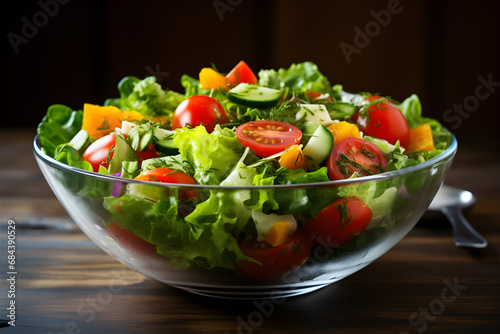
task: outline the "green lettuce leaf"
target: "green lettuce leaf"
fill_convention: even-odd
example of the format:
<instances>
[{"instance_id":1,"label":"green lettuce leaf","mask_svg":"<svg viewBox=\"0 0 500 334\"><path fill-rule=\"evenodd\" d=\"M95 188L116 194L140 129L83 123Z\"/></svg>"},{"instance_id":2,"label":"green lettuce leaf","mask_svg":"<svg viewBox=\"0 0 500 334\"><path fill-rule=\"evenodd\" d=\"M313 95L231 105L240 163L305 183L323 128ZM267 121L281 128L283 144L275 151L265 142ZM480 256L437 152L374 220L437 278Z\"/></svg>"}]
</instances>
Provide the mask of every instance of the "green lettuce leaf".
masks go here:
<instances>
[{"instance_id":1,"label":"green lettuce leaf","mask_svg":"<svg viewBox=\"0 0 500 334\"><path fill-rule=\"evenodd\" d=\"M279 214L300 213L296 215L299 220L306 221L313 217L327 206L339 198L337 189L332 187L316 187L312 188L278 189L274 193L280 209L275 211ZM302 169L286 170L276 177L276 184L299 184L306 183L329 182L327 167L323 167L315 171L309 173Z\"/></svg>"},{"instance_id":2,"label":"green lettuce leaf","mask_svg":"<svg viewBox=\"0 0 500 334\"><path fill-rule=\"evenodd\" d=\"M55 153L54 158L58 161L73 167L92 172L93 170L92 165L87 161L81 160L81 157L77 150L69 144L60 144L56 149Z\"/></svg>"},{"instance_id":3,"label":"green lettuce leaf","mask_svg":"<svg viewBox=\"0 0 500 334\"><path fill-rule=\"evenodd\" d=\"M283 89L287 88L298 91L313 91L323 93L331 93L332 91L331 86L328 80L318 69L317 65L311 62L302 62L304 63L293 64L287 69L282 68L277 71L273 69L264 70L260 70L258 74L259 80L259 85L277 89Z\"/></svg>"},{"instance_id":4,"label":"green lettuce leaf","mask_svg":"<svg viewBox=\"0 0 500 334\"><path fill-rule=\"evenodd\" d=\"M181 78L181 84L184 88L186 97L188 97L198 95L208 95L210 91L208 90L204 90L200 87L200 83L199 80L192 77L186 74L183 74Z\"/></svg>"},{"instance_id":5,"label":"green lettuce leaf","mask_svg":"<svg viewBox=\"0 0 500 334\"><path fill-rule=\"evenodd\" d=\"M117 222L123 227L147 241L157 246L157 252L171 259L172 265L183 270L189 268L193 262L207 269L220 268L235 270L237 260L246 259L239 248L237 237L251 217L251 210L244 206L243 202L248 196L248 190L227 190L223 191L211 190L207 200L199 203L179 202L177 193L171 189L168 196L160 196L155 199L143 197L144 194L159 190L153 186L141 185L143 189L138 193L136 187L120 198L106 197L104 207L111 213L113 220ZM255 174L255 169L247 168L243 165L236 168L223 186L237 185L249 185ZM182 205L191 205L189 214L183 219L179 213Z\"/></svg>"},{"instance_id":6,"label":"green lettuce leaf","mask_svg":"<svg viewBox=\"0 0 500 334\"><path fill-rule=\"evenodd\" d=\"M199 258L197 262L201 266L210 268L219 267L230 269L236 269L236 261L245 258L240 249L236 238L251 216L251 211L245 208L240 200L246 197L245 190L225 190L223 191L211 190L209 198L205 201L198 204L193 212L185 217L186 222L198 227L204 231L197 242L201 244Z\"/></svg>"},{"instance_id":7,"label":"green lettuce leaf","mask_svg":"<svg viewBox=\"0 0 500 334\"><path fill-rule=\"evenodd\" d=\"M179 155L184 165L189 165L192 170L190 173L194 177L198 184L209 185L219 185L225 178L240 159L244 150L234 131L227 128L221 128L218 124L210 135L204 126L198 126L194 128L182 128L175 131L173 144L179 148Z\"/></svg>"},{"instance_id":8,"label":"green lettuce leaf","mask_svg":"<svg viewBox=\"0 0 500 334\"><path fill-rule=\"evenodd\" d=\"M315 215L328 205L332 203L339 198L337 188L333 187L319 187L309 188L299 187L297 188L288 188L280 189L276 188L266 189L252 189L250 198L245 201L245 205L251 209L265 213L265 214L274 213L282 215L289 214L296 214L296 218L303 221L306 221ZM327 174L327 168L325 167L313 172L307 172L303 169L289 170L282 168L277 171L275 175L270 175L271 173L262 172L254 177L253 185L257 186L281 184L297 184L329 181Z\"/></svg>"},{"instance_id":9,"label":"green lettuce leaf","mask_svg":"<svg viewBox=\"0 0 500 334\"><path fill-rule=\"evenodd\" d=\"M172 116L176 108L185 98L182 94L169 90L163 90L160 84L156 82L156 78L152 75L141 80L133 76L127 76L120 81L118 85L118 89L120 93L120 108L126 110L134 110L139 112L145 116L158 116L167 115ZM116 105L116 100L108 100L107 104Z\"/></svg>"},{"instance_id":10,"label":"green lettuce leaf","mask_svg":"<svg viewBox=\"0 0 500 334\"><path fill-rule=\"evenodd\" d=\"M125 195L118 198L111 196L105 198L104 203L104 208L110 212L112 219L124 228L138 236L144 240L157 246L157 252L170 258L174 266L182 269L186 269L191 265L191 261L195 259L198 255L203 254L204 245L199 242L200 248L195 245L200 238L200 236L203 231L185 222L178 213L179 209L179 205L175 195L166 199L155 202L139 197L131 195Z\"/></svg>"},{"instance_id":11,"label":"green lettuce leaf","mask_svg":"<svg viewBox=\"0 0 500 334\"><path fill-rule=\"evenodd\" d=\"M41 143L42 148L46 154L54 158L56 153L56 149L59 145L69 143L72 139L81 129L83 116L83 111L81 110L76 111L64 105L54 104L49 107L46 114L38 126L37 130Z\"/></svg>"},{"instance_id":12,"label":"green lettuce leaf","mask_svg":"<svg viewBox=\"0 0 500 334\"><path fill-rule=\"evenodd\" d=\"M397 187L391 185L391 183L387 181L373 181L341 187L340 186L338 195L341 197L346 197L355 196L362 200L371 210L373 215L372 220L367 228L367 229L375 227L382 227L380 222L384 222L384 227L391 227L395 222L391 215L395 201L397 197Z\"/></svg>"},{"instance_id":13,"label":"green lettuce leaf","mask_svg":"<svg viewBox=\"0 0 500 334\"><path fill-rule=\"evenodd\" d=\"M239 189L234 191L226 191L226 195L230 194L232 198L232 204L228 207L223 207L223 209L230 211L232 215L237 217L240 227L245 225L251 217L251 210L243 203L251 197L251 193L249 189ZM254 178L259 174L256 168L248 167L242 162L240 160L231 173L221 184L221 186L228 186L247 187L252 186Z\"/></svg>"},{"instance_id":14,"label":"green lettuce leaf","mask_svg":"<svg viewBox=\"0 0 500 334\"><path fill-rule=\"evenodd\" d=\"M431 118L423 117L422 114L422 109L420 101L417 95L413 94L402 102L398 107L401 111L405 117L408 123L410 128L414 128L423 124L429 123L432 131L435 149L438 150L444 150L450 145L452 136L437 120Z\"/></svg>"}]
</instances>

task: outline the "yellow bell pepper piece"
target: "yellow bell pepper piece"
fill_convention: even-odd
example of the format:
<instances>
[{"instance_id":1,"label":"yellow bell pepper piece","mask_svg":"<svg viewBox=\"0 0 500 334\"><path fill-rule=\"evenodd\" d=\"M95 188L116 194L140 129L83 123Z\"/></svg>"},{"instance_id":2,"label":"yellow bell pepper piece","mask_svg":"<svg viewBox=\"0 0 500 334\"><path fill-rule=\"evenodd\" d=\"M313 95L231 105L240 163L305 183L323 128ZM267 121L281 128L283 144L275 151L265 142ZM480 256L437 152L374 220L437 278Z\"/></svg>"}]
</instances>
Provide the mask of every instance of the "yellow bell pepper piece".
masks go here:
<instances>
[{"instance_id":1,"label":"yellow bell pepper piece","mask_svg":"<svg viewBox=\"0 0 500 334\"><path fill-rule=\"evenodd\" d=\"M116 127L121 127L121 122L124 121L141 120L146 118L143 115L136 111L127 111L123 112L118 108L114 106L102 106L90 104L84 104L83 112L82 129L88 131L89 137L98 139L99 138L114 131Z\"/></svg>"},{"instance_id":2,"label":"yellow bell pepper piece","mask_svg":"<svg viewBox=\"0 0 500 334\"><path fill-rule=\"evenodd\" d=\"M285 222L279 222L274 224L268 232L266 236L266 242L273 246L274 247L284 244L288 238L289 226L289 224Z\"/></svg>"},{"instance_id":3,"label":"yellow bell pepper piece","mask_svg":"<svg viewBox=\"0 0 500 334\"><path fill-rule=\"evenodd\" d=\"M211 89L220 90L220 88L227 89L228 91L228 82L226 77L217 72L211 68L202 68L199 74L200 85L204 89Z\"/></svg>"},{"instance_id":4,"label":"yellow bell pepper piece","mask_svg":"<svg viewBox=\"0 0 500 334\"><path fill-rule=\"evenodd\" d=\"M284 153L280 156L279 162L280 166L284 167L290 170L294 169L305 168L306 158L303 154L302 145L293 145L288 147Z\"/></svg>"},{"instance_id":5,"label":"yellow bell pepper piece","mask_svg":"<svg viewBox=\"0 0 500 334\"><path fill-rule=\"evenodd\" d=\"M152 122L156 123L160 123L165 127L169 126L170 116L166 115L161 115L163 116L156 116L148 117Z\"/></svg>"},{"instance_id":6,"label":"yellow bell pepper piece","mask_svg":"<svg viewBox=\"0 0 500 334\"><path fill-rule=\"evenodd\" d=\"M334 144L345 138L349 138L353 137L356 138L360 138L360 132L357 126L354 124L345 121L342 121L338 122L334 122L327 127L330 131L332 134L334 138Z\"/></svg>"},{"instance_id":7,"label":"yellow bell pepper piece","mask_svg":"<svg viewBox=\"0 0 500 334\"><path fill-rule=\"evenodd\" d=\"M422 152L429 151L434 149L434 145L432 133L430 125L426 123L410 130L410 143L406 149L407 152L417 151Z\"/></svg>"}]
</instances>

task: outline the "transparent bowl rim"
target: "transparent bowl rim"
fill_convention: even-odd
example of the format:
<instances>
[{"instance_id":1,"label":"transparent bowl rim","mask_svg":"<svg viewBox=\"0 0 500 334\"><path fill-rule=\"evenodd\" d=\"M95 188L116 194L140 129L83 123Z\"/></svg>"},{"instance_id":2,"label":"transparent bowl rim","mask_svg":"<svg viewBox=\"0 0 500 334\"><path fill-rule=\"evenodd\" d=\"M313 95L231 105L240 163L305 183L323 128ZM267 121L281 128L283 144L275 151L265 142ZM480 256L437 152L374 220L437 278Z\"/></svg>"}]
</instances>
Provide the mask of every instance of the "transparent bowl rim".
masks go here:
<instances>
[{"instance_id":1,"label":"transparent bowl rim","mask_svg":"<svg viewBox=\"0 0 500 334\"><path fill-rule=\"evenodd\" d=\"M154 182L154 186L191 188L211 190L220 190L225 189L240 190L277 189L289 189L304 188L327 187L337 187L373 181L382 181L391 179L400 176L423 170L434 165L438 165L443 162L454 156L458 148L458 144L455 136L451 133L452 141L446 150L437 156L426 161L413 166L398 170L367 176L342 180L320 182L308 183L279 185L245 186L196 185L186 184ZM44 153L41 149L41 145L38 133L33 140L33 149L35 156L53 167L77 174L108 181L128 183L135 183L152 185L151 182L124 178L91 172L67 165L52 158Z\"/></svg>"}]
</instances>

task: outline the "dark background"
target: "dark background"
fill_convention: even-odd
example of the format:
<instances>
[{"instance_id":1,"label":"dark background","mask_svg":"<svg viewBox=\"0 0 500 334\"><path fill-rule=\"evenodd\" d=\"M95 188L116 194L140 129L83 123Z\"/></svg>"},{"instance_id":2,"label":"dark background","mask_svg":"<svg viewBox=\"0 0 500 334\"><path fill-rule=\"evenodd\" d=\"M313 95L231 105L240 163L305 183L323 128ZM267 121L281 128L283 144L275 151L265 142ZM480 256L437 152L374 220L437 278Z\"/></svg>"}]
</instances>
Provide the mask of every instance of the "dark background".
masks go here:
<instances>
[{"instance_id":1,"label":"dark background","mask_svg":"<svg viewBox=\"0 0 500 334\"><path fill-rule=\"evenodd\" d=\"M498 136L493 135L498 127L500 107L499 87L482 88L479 77L500 83L500 21L498 17L500 2L491 0L459 1L401 0L396 12L385 18L393 1L251 0L214 0L160 1L106 0L100 1L66 0L13 1L2 13L4 17L4 83L0 127L36 127L49 105L60 102L76 109L82 108L84 102L102 104L106 98L119 96L116 86L122 77L132 74L141 78L156 73L163 87L181 91L180 76L185 73L196 77L200 69L214 63L221 72L227 72L240 60L244 60L254 69L288 67L292 62L314 61L332 83L342 83L347 92L365 91L376 92L401 100L416 92L422 100L424 115L437 118L461 139L473 135L498 141ZM341 49L341 42L355 46L356 27L372 36L347 60ZM452 111L454 107L465 103L469 107L461 115ZM15 35L25 39L16 46L8 39ZM387 20L383 25L377 22L373 12ZM35 30L29 30L27 26L34 23Z\"/></svg>"}]
</instances>

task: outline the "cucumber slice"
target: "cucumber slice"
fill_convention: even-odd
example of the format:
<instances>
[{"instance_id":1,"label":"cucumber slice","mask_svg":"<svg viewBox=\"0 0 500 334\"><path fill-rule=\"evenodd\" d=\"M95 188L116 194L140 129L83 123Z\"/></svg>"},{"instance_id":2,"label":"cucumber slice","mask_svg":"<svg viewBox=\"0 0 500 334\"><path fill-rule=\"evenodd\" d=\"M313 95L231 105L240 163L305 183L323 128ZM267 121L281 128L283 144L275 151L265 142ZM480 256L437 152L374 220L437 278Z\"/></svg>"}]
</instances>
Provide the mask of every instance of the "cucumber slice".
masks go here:
<instances>
[{"instance_id":1,"label":"cucumber slice","mask_svg":"<svg viewBox=\"0 0 500 334\"><path fill-rule=\"evenodd\" d=\"M125 140L121 134L116 134L116 143L113 155L109 165L108 172L110 174L115 174L121 172L122 166L122 161L136 161L137 157L135 152Z\"/></svg>"},{"instance_id":2,"label":"cucumber slice","mask_svg":"<svg viewBox=\"0 0 500 334\"><path fill-rule=\"evenodd\" d=\"M153 144L156 150L167 155L176 155L179 153L179 149L174 145L173 144L173 137L166 137L168 138L158 141L153 141Z\"/></svg>"},{"instance_id":3,"label":"cucumber slice","mask_svg":"<svg viewBox=\"0 0 500 334\"><path fill-rule=\"evenodd\" d=\"M187 172L182 164L182 161L179 156L167 156L165 157L148 159L143 161L141 165L143 173L145 171L152 170L159 167L164 167L181 171L185 173Z\"/></svg>"},{"instance_id":4,"label":"cucumber slice","mask_svg":"<svg viewBox=\"0 0 500 334\"><path fill-rule=\"evenodd\" d=\"M85 130L81 130L70 140L69 145L79 152L81 154L83 154L86 149L90 144L88 132Z\"/></svg>"},{"instance_id":5,"label":"cucumber slice","mask_svg":"<svg viewBox=\"0 0 500 334\"><path fill-rule=\"evenodd\" d=\"M309 141L304 148L303 153L306 158L306 168L309 170L316 170L329 156L334 146L334 138L332 134L325 126L321 124L316 130L313 134Z\"/></svg>"},{"instance_id":6,"label":"cucumber slice","mask_svg":"<svg viewBox=\"0 0 500 334\"><path fill-rule=\"evenodd\" d=\"M317 129L321 124L310 122L306 122L304 123L304 127L303 134L306 135L312 135Z\"/></svg>"},{"instance_id":7,"label":"cucumber slice","mask_svg":"<svg viewBox=\"0 0 500 334\"><path fill-rule=\"evenodd\" d=\"M153 141L156 150L167 155L175 155L179 153L179 151L177 147L173 145L173 136L175 131L168 130L159 128L154 128L154 134L155 138Z\"/></svg>"},{"instance_id":8,"label":"cucumber slice","mask_svg":"<svg viewBox=\"0 0 500 334\"><path fill-rule=\"evenodd\" d=\"M242 83L237 86L231 89L228 93L228 99L232 102L244 105L248 107L262 108L271 107L277 104L283 95L283 91L260 86L246 83Z\"/></svg>"},{"instance_id":9,"label":"cucumber slice","mask_svg":"<svg viewBox=\"0 0 500 334\"><path fill-rule=\"evenodd\" d=\"M153 128L154 135L159 141L169 138L167 137L171 137L174 135L175 131L171 130L168 130L160 128Z\"/></svg>"}]
</instances>

